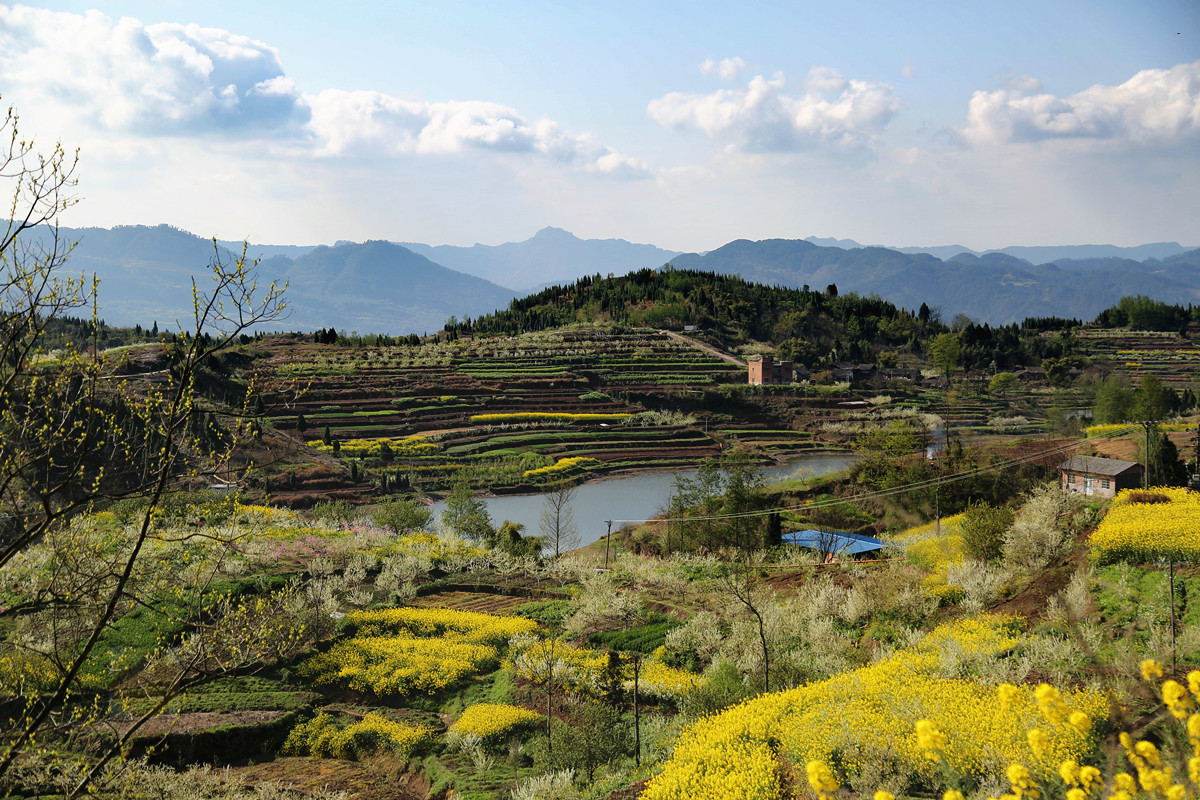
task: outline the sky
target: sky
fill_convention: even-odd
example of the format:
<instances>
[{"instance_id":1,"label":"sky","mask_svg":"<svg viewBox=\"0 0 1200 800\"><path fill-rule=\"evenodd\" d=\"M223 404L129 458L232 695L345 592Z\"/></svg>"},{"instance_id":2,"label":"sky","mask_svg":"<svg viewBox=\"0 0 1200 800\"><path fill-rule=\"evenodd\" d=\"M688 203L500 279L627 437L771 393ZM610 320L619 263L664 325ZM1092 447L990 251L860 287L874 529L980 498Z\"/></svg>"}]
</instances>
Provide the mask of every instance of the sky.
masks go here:
<instances>
[{"instance_id":1,"label":"sky","mask_svg":"<svg viewBox=\"0 0 1200 800\"><path fill-rule=\"evenodd\" d=\"M272 244L311 244L370 239L464 245L524 240L546 225L563 228L583 238L621 238L682 251L707 251L734 239L834 237L899 246L958 244L981 250L1006 245L1200 243L1200 6L1195 0L904 2L623 2L539 0L392 2L96 0L0 6L0 94L44 151L56 141L79 153L77 204L61 216L70 227L168 223L204 236Z\"/></svg>"}]
</instances>

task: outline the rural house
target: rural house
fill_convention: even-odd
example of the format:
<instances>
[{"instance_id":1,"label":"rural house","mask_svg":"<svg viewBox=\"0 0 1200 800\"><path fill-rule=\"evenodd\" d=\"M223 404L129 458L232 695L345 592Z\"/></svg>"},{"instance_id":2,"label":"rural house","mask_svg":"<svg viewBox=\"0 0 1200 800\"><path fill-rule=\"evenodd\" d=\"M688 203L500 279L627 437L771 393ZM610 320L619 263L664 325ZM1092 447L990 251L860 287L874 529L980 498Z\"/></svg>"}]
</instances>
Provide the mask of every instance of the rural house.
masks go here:
<instances>
[{"instance_id":1,"label":"rural house","mask_svg":"<svg viewBox=\"0 0 1200 800\"><path fill-rule=\"evenodd\" d=\"M793 368L793 362L784 360L776 362L770 355L763 355L760 359L748 361L748 382L752 385L769 385L792 384L794 379Z\"/></svg>"},{"instance_id":2,"label":"rural house","mask_svg":"<svg viewBox=\"0 0 1200 800\"><path fill-rule=\"evenodd\" d=\"M1061 484L1064 491L1104 497L1112 497L1121 489L1138 487L1142 481L1143 467L1139 463L1099 457L1077 455L1060 465Z\"/></svg>"}]
</instances>

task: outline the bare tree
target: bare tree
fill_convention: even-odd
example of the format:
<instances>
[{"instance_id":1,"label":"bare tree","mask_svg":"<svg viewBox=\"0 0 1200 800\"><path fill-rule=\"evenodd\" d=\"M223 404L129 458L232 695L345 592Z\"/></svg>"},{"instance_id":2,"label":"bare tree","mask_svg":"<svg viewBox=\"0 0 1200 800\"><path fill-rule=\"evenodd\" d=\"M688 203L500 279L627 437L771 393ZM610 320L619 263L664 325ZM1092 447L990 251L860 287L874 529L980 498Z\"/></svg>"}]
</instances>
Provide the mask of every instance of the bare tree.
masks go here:
<instances>
[{"instance_id":1,"label":"bare tree","mask_svg":"<svg viewBox=\"0 0 1200 800\"><path fill-rule=\"evenodd\" d=\"M738 557L724 563L720 577L723 588L736 599L755 620L761 651L763 666L764 691L768 693L771 689L770 679L771 649L768 639L764 614L764 604L769 598L769 590L758 585L758 573L762 568L764 560L762 551L743 551L738 553Z\"/></svg>"},{"instance_id":2,"label":"bare tree","mask_svg":"<svg viewBox=\"0 0 1200 800\"><path fill-rule=\"evenodd\" d=\"M580 539L574 516L573 502L576 488L574 484L567 482L561 482L545 495L545 501L538 528L546 538L547 545L553 549L555 559L564 551L579 547Z\"/></svg>"},{"instance_id":3,"label":"bare tree","mask_svg":"<svg viewBox=\"0 0 1200 800\"><path fill-rule=\"evenodd\" d=\"M166 368L149 375L118 375L100 348L95 282L63 273L73 245L59 237L58 215L73 204L75 158L56 145L44 156L19 134L18 118L11 110L0 122L0 179L11 182L12 200L0 244L0 582L9 589L0 605L0 701L12 711L0 719L0 783L20 763L52 754L45 742L93 727L104 717L105 698L142 687L158 701L93 762L81 766L71 797L84 793L140 726L183 690L222 674L291 655L306 635L307 617L295 587L265 595L250 604L213 594L212 584L234 542L221 532L170 533L160 525L162 502L171 492L211 475L232 478L230 456L250 433L250 413L199 399L196 378L219 352L248 328L283 316L282 287L258 285L244 256L230 256L215 246L207 282L193 282L193 319L164 354ZM96 657L112 626L133 609L158 613L168 597L183 635L137 664L113 663L97 669ZM130 518L106 528L80 523L80 512L122 499L138 500ZM91 317L91 343L49 343L73 314Z\"/></svg>"}]
</instances>

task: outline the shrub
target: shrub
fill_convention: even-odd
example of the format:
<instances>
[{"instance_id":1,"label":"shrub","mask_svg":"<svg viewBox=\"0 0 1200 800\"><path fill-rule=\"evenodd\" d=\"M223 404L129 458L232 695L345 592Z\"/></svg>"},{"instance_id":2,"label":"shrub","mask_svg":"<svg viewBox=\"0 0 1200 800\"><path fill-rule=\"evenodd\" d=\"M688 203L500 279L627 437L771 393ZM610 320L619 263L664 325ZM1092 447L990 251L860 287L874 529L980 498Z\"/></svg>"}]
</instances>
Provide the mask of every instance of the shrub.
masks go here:
<instances>
[{"instance_id":1,"label":"shrub","mask_svg":"<svg viewBox=\"0 0 1200 800\"><path fill-rule=\"evenodd\" d=\"M360 515L358 507L346 500L319 501L313 506L312 513L315 518L323 522L335 523L352 521Z\"/></svg>"},{"instance_id":2,"label":"shrub","mask_svg":"<svg viewBox=\"0 0 1200 800\"><path fill-rule=\"evenodd\" d=\"M425 506L415 501L398 500L380 504L373 513L372 518L377 525L390 528L394 533L399 534L422 530L428 525L432 517L432 512Z\"/></svg>"},{"instance_id":3,"label":"shrub","mask_svg":"<svg viewBox=\"0 0 1200 800\"><path fill-rule=\"evenodd\" d=\"M1005 536L1002 552L1006 563L1031 574L1051 563L1065 552L1073 538L1080 507L1077 496L1065 493L1055 484L1036 490L1016 514L1013 523Z\"/></svg>"},{"instance_id":4,"label":"shrub","mask_svg":"<svg viewBox=\"0 0 1200 800\"><path fill-rule=\"evenodd\" d=\"M1002 553L1005 535L1014 521L1015 515L1012 509L1005 506L995 507L983 502L972 502L962 516L959 525L967 555L978 560L989 561L999 558Z\"/></svg>"}]
</instances>

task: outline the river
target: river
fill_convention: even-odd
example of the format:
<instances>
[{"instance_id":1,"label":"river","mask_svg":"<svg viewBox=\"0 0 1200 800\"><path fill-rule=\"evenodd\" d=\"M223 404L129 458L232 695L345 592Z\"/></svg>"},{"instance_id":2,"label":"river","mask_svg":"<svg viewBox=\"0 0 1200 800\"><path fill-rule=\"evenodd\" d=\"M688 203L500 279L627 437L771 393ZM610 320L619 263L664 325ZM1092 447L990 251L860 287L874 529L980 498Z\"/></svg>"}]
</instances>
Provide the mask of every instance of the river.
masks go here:
<instances>
[{"instance_id":1,"label":"river","mask_svg":"<svg viewBox=\"0 0 1200 800\"><path fill-rule=\"evenodd\" d=\"M614 531L625 522L639 522L662 514L673 491L676 476L695 477L697 469L674 472L643 474L584 483L577 487L572 506L582 546L601 539L607 530L605 520L614 519ZM494 524L498 526L505 520L523 524L527 535L539 535L539 521L545 503L541 494L527 495L508 495L482 498ZM844 469L858 458L851 454L815 453L795 457L782 464L763 468L761 472L768 483L784 480L801 470L806 474L820 475ZM445 503L441 500L432 507L435 519L439 519Z\"/></svg>"}]
</instances>

